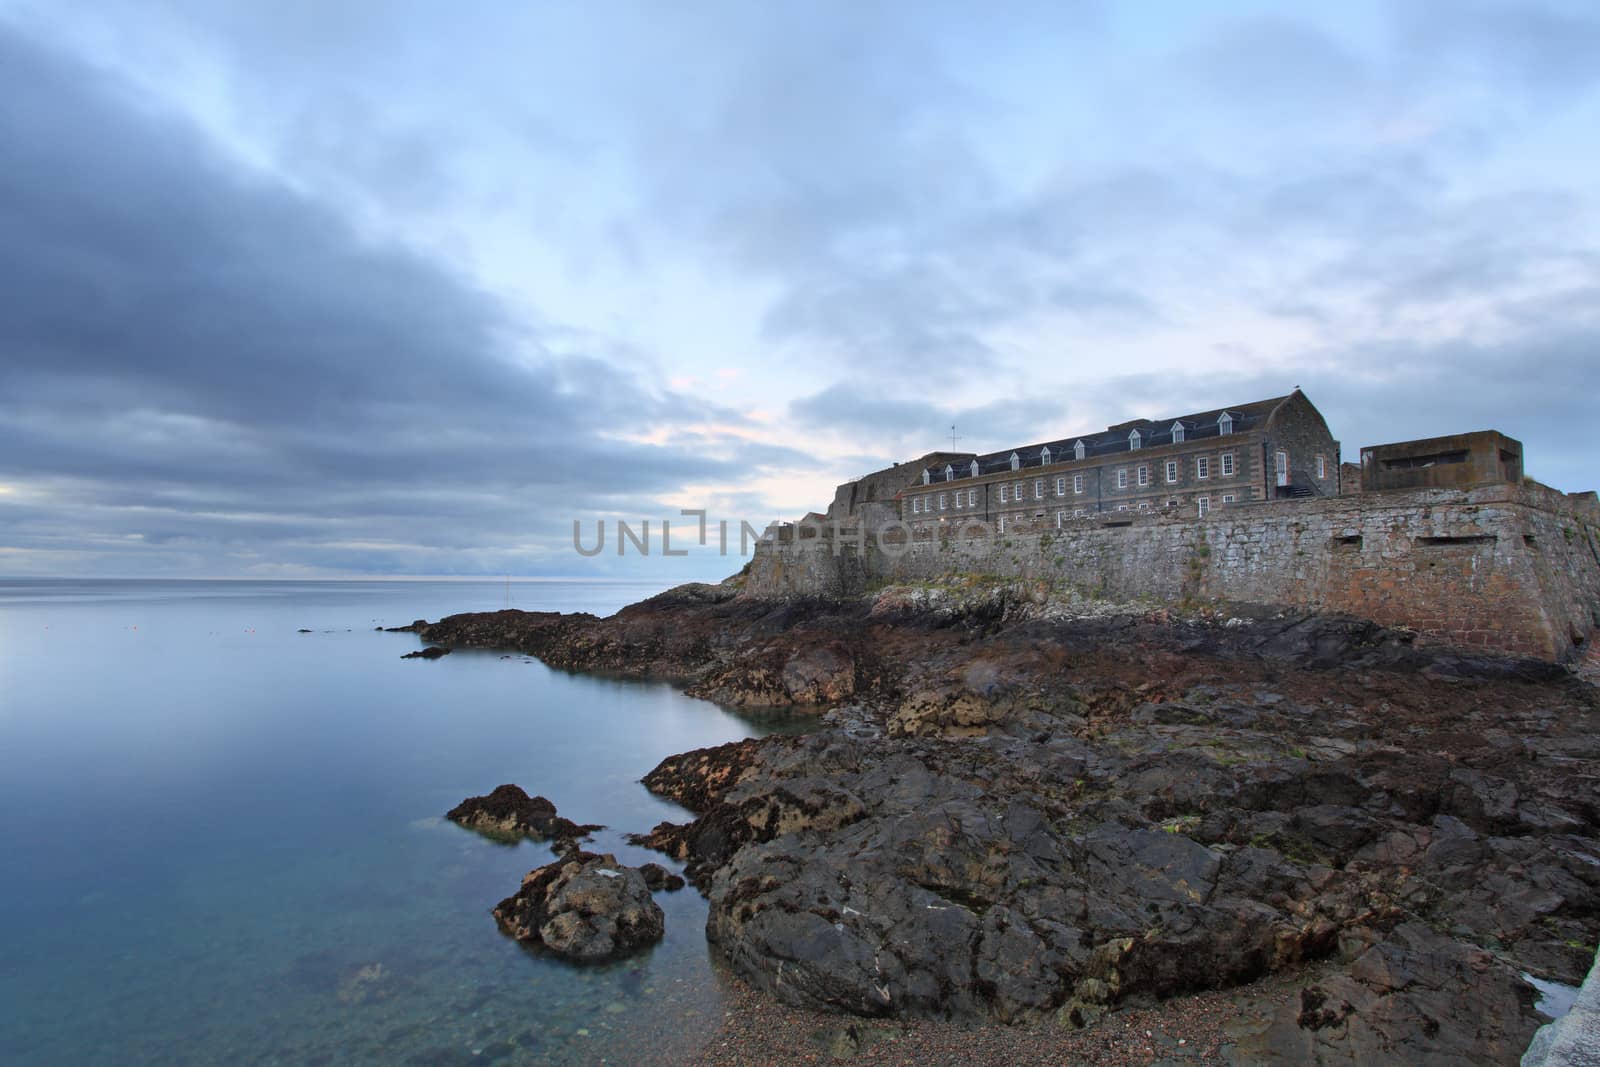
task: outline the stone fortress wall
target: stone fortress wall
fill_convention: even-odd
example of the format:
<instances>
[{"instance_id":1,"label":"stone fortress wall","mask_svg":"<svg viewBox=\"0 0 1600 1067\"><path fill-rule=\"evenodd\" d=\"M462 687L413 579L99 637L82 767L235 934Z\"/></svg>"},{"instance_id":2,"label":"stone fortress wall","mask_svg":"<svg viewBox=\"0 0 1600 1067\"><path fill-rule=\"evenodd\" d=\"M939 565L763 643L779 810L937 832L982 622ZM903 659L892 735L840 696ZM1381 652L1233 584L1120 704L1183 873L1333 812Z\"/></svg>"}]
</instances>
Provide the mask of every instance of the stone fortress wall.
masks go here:
<instances>
[{"instance_id":1,"label":"stone fortress wall","mask_svg":"<svg viewBox=\"0 0 1600 1067\"><path fill-rule=\"evenodd\" d=\"M859 523L839 537L828 524L817 531L790 531L757 545L745 586L750 595L855 595L880 582L917 582L966 575L1053 580L1107 599L1269 604L1351 614L1418 631L1420 640L1569 662L1584 651L1600 626L1600 505L1592 494L1566 494L1525 479L1479 486L1368 491L1337 497L1238 505L1200 519L1143 513L1092 516L1055 530L1013 535L910 538L898 523L874 530Z\"/></svg>"}]
</instances>

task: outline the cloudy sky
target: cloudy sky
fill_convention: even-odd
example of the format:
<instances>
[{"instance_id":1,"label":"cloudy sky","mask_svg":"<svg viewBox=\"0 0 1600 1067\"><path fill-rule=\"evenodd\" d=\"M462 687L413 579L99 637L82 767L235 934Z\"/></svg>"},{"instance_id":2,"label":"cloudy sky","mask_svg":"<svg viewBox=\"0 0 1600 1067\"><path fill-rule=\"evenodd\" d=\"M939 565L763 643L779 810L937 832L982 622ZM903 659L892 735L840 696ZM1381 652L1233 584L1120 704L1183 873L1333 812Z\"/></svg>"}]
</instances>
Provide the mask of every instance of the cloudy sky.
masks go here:
<instances>
[{"instance_id":1,"label":"cloudy sky","mask_svg":"<svg viewBox=\"0 0 1600 1067\"><path fill-rule=\"evenodd\" d=\"M0 2L0 575L570 574L719 577L737 560L581 559L571 549L572 519L669 517L685 506L758 523L825 505L836 482L949 443L981 451L1305 388L1353 457L1361 445L1492 426L1526 442L1529 472L1567 491L1600 485L1600 10L1592 3L1383 3L671 3L564 5L317 0Z\"/></svg>"}]
</instances>

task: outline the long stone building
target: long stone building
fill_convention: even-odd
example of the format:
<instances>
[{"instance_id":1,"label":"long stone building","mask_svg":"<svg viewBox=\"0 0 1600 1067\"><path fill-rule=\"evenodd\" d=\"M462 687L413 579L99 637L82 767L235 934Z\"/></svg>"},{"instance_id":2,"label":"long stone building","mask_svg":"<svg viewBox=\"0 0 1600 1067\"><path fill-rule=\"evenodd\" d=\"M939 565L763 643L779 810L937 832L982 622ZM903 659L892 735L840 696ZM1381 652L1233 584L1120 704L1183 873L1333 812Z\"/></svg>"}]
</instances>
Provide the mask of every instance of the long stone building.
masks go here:
<instances>
[{"instance_id":1,"label":"long stone building","mask_svg":"<svg viewBox=\"0 0 1600 1067\"><path fill-rule=\"evenodd\" d=\"M914 536L961 536L964 528L987 522L1002 534L1067 528L1077 520L1103 520L1108 512L1157 512L1201 518L1230 505L1279 499L1329 497L1340 494L1340 447L1317 408L1297 389L1289 395L1165 419L1133 419L1098 432L984 454L935 452L917 467L909 464L890 469L905 486L899 494L898 517L910 526ZM861 514L863 502L835 500L837 510ZM888 485L872 495L881 500Z\"/></svg>"}]
</instances>

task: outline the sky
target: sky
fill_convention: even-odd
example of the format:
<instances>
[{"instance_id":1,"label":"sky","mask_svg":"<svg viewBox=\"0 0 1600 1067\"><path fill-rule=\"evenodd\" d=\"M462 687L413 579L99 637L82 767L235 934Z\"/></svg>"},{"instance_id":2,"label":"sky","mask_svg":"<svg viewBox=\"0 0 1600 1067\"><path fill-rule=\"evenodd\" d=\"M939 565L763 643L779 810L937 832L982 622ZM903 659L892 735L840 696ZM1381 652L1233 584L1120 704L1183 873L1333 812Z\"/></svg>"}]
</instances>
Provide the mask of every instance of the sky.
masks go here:
<instances>
[{"instance_id":1,"label":"sky","mask_svg":"<svg viewBox=\"0 0 1600 1067\"><path fill-rule=\"evenodd\" d=\"M569 5L319 0L0 0L0 575L153 576L480 575L719 578L743 562L708 551L661 559L660 520L688 531L682 508L759 526L826 506L837 483L944 446L983 452L1304 389L1353 459L1363 445L1492 427L1525 442L1528 473L1565 491L1595 489L1600 372L1600 9L1591 2L1099 3L652 2ZM657 553L578 555L572 525L651 520Z\"/></svg>"}]
</instances>

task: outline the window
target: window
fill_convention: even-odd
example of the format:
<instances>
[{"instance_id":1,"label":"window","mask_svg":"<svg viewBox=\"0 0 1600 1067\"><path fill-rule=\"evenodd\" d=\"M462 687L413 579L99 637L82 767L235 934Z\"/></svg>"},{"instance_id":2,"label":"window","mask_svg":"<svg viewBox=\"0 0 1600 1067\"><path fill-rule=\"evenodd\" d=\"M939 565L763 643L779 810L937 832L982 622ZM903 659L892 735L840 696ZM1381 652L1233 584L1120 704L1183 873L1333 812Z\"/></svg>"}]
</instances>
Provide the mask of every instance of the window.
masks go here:
<instances>
[{"instance_id":1,"label":"window","mask_svg":"<svg viewBox=\"0 0 1600 1067\"><path fill-rule=\"evenodd\" d=\"M1138 430L1132 430L1129 435L1129 450L1138 450L1141 446L1142 439Z\"/></svg>"},{"instance_id":2,"label":"window","mask_svg":"<svg viewBox=\"0 0 1600 1067\"><path fill-rule=\"evenodd\" d=\"M1129 474L1126 468L1117 470L1117 488L1122 489L1126 489L1129 484Z\"/></svg>"},{"instance_id":3,"label":"window","mask_svg":"<svg viewBox=\"0 0 1600 1067\"><path fill-rule=\"evenodd\" d=\"M1224 494L1221 501L1225 504L1230 504L1236 502L1236 496L1232 494Z\"/></svg>"},{"instance_id":4,"label":"window","mask_svg":"<svg viewBox=\"0 0 1600 1067\"><path fill-rule=\"evenodd\" d=\"M1074 518L1080 518L1084 517L1085 513L1084 509L1078 508L1079 509L1074 509L1072 513Z\"/></svg>"},{"instance_id":5,"label":"window","mask_svg":"<svg viewBox=\"0 0 1600 1067\"><path fill-rule=\"evenodd\" d=\"M922 473L922 483L925 485L931 483L931 472L925 469Z\"/></svg>"},{"instance_id":6,"label":"window","mask_svg":"<svg viewBox=\"0 0 1600 1067\"><path fill-rule=\"evenodd\" d=\"M955 476L954 468L951 465L947 464L944 469L944 477L946 481L953 480Z\"/></svg>"},{"instance_id":7,"label":"window","mask_svg":"<svg viewBox=\"0 0 1600 1067\"><path fill-rule=\"evenodd\" d=\"M1218 419L1219 434L1224 435L1230 435L1233 431L1233 420L1230 414L1224 412Z\"/></svg>"},{"instance_id":8,"label":"window","mask_svg":"<svg viewBox=\"0 0 1600 1067\"><path fill-rule=\"evenodd\" d=\"M1025 499L1025 483L1019 482L1013 486L1013 497L1016 502L1021 504Z\"/></svg>"},{"instance_id":9,"label":"window","mask_svg":"<svg viewBox=\"0 0 1600 1067\"><path fill-rule=\"evenodd\" d=\"M1052 455L1048 446L1046 446L1041 449L1041 465L1049 465L1052 461Z\"/></svg>"},{"instance_id":10,"label":"window","mask_svg":"<svg viewBox=\"0 0 1600 1067\"><path fill-rule=\"evenodd\" d=\"M1202 496L1197 498L1198 516L1203 518L1208 514L1210 501L1208 496Z\"/></svg>"},{"instance_id":11,"label":"window","mask_svg":"<svg viewBox=\"0 0 1600 1067\"><path fill-rule=\"evenodd\" d=\"M1315 457L1316 469L1316 476L1319 480L1326 478L1326 461L1323 455L1319 454Z\"/></svg>"},{"instance_id":12,"label":"window","mask_svg":"<svg viewBox=\"0 0 1600 1067\"><path fill-rule=\"evenodd\" d=\"M967 505L970 507L976 506L976 489L969 489L967 492Z\"/></svg>"},{"instance_id":13,"label":"window","mask_svg":"<svg viewBox=\"0 0 1600 1067\"><path fill-rule=\"evenodd\" d=\"M1064 476L1055 478L1055 496L1064 496L1066 491L1066 479Z\"/></svg>"},{"instance_id":14,"label":"window","mask_svg":"<svg viewBox=\"0 0 1600 1067\"><path fill-rule=\"evenodd\" d=\"M1034 498L1041 501L1044 497L1044 479L1037 479L1034 484Z\"/></svg>"},{"instance_id":15,"label":"window","mask_svg":"<svg viewBox=\"0 0 1600 1067\"><path fill-rule=\"evenodd\" d=\"M1074 455L1077 460L1084 460L1086 451L1085 443L1080 440L1074 445Z\"/></svg>"},{"instance_id":16,"label":"window","mask_svg":"<svg viewBox=\"0 0 1600 1067\"><path fill-rule=\"evenodd\" d=\"M1084 491L1084 477L1082 474L1074 475L1073 484L1073 490L1075 494L1082 494Z\"/></svg>"},{"instance_id":17,"label":"window","mask_svg":"<svg viewBox=\"0 0 1600 1067\"><path fill-rule=\"evenodd\" d=\"M938 497L938 502L939 510L942 511L947 510L947 493L940 493Z\"/></svg>"},{"instance_id":18,"label":"window","mask_svg":"<svg viewBox=\"0 0 1600 1067\"><path fill-rule=\"evenodd\" d=\"M1171 429L1172 441L1175 443L1182 443L1185 439L1185 428L1181 422L1175 422Z\"/></svg>"},{"instance_id":19,"label":"window","mask_svg":"<svg viewBox=\"0 0 1600 1067\"><path fill-rule=\"evenodd\" d=\"M912 500L912 512L915 514L921 512L921 497L914 497Z\"/></svg>"},{"instance_id":20,"label":"window","mask_svg":"<svg viewBox=\"0 0 1600 1067\"><path fill-rule=\"evenodd\" d=\"M1167 484L1176 483L1178 479L1178 462L1174 460L1168 460L1165 466L1165 477Z\"/></svg>"},{"instance_id":21,"label":"window","mask_svg":"<svg viewBox=\"0 0 1600 1067\"><path fill-rule=\"evenodd\" d=\"M1129 510L1129 505L1125 503L1118 505L1117 510L1120 512L1125 512Z\"/></svg>"},{"instance_id":22,"label":"window","mask_svg":"<svg viewBox=\"0 0 1600 1067\"><path fill-rule=\"evenodd\" d=\"M1020 470L1021 462L1020 456L1014 452L1010 456L1009 460L1011 470Z\"/></svg>"},{"instance_id":23,"label":"window","mask_svg":"<svg viewBox=\"0 0 1600 1067\"><path fill-rule=\"evenodd\" d=\"M971 477L978 477L980 470L979 464L977 460L972 460L969 468Z\"/></svg>"},{"instance_id":24,"label":"window","mask_svg":"<svg viewBox=\"0 0 1600 1067\"><path fill-rule=\"evenodd\" d=\"M1066 511L1058 511L1056 514L1056 525L1058 529L1063 526L1067 516Z\"/></svg>"},{"instance_id":25,"label":"window","mask_svg":"<svg viewBox=\"0 0 1600 1067\"><path fill-rule=\"evenodd\" d=\"M1006 528L1006 516L1000 515L997 520L997 532L1004 535Z\"/></svg>"},{"instance_id":26,"label":"window","mask_svg":"<svg viewBox=\"0 0 1600 1067\"><path fill-rule=\"evenodd\" d=\"M1150 485L1150 474L1148 465L1142 465L1137 468L1137 483L1141 488Z\"/></svg>"},{"instance_id":27,"label":"window","mask_svg":"<svg viewBox=\"0 0 1600 1067\"><path fill-rule=\"evenodd\" d=\"M1173 508L1180 506L1180 502L1178 498L1174 497L1172 498L1168 498L1166 502L1166 507Z\"/></svg>"},{"instance_id":28,"label":"window","mask_svg":"<svg viewBox=\"0 0 1600 1067\"><path fill-rule=\"evenodd\" d=\"M1150 509L1150 505L1149 501L1143 501L1138 504L1138 510L1143 511L1147 511Z\"/></svg>"},{"instance_id":29,"label":"window","mask_svg":"<svg viewBox=\"0 0 1600 1067\"><path fill-rule=\"evenodd\" d=\"M1227 477L1233 476L1235 472L1235 457L1232 452L1221 454L1220 460L1221 466L1220 472L1222 476Z\"/></svg>"},{"instance_id":30,"label":"window","mask_svg":"<svg viewBox=\"0 0 1600 1067\"><path fill-rule=\"evenodd\" d=\"M1280 450L1275 452L1275 463L1276 483L1279 487L1289 485L1290 469L1288 452Z\"/></svg>"},{"instance_id":31,"label":"window","mask_svg":"<svg viewBox=\"0 0 1600 1067\"><path fill-rule=\"evenodd\" d=\"M1196 458L1196 474L1198 479L1207 479L1209 476L1209 457L1202 456Z\"/></svg>"},{"instance_id":32,"label":"window","mask_svg":"<svg viewBox=\"0 0 1600 1067\"><path fill-rule=\"evenodd\" d=\"M1001 484L1000 489L1000 503L1006 503L1009 499L1009 484Z\"/></svg>"}]
</instances>

